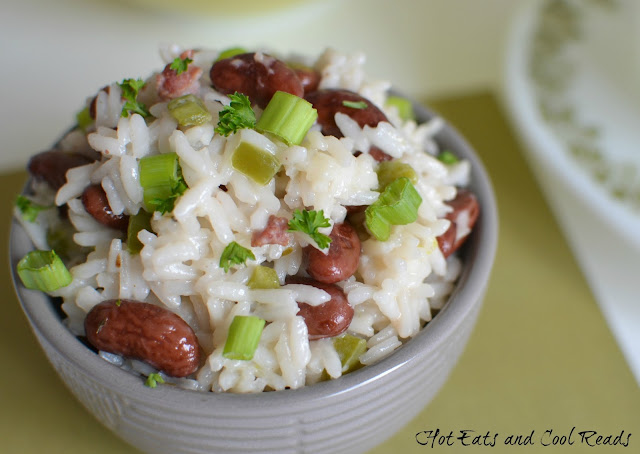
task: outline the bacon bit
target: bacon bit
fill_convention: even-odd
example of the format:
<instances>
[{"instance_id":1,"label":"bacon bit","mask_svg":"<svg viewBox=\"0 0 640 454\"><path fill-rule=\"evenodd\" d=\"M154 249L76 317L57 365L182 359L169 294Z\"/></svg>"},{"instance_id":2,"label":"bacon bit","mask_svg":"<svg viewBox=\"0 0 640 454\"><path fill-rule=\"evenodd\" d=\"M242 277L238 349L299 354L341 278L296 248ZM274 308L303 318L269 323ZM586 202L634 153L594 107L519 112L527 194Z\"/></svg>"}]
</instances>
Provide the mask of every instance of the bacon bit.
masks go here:
<instances>
[{"instance_id":1,"label":"bacon bit","mask_svg":"<svg viewBox=\"0 0 640 454\"><path fill-rule=\"evenodd\" d=\"M269 218L265 229L260 232L255 232L252 237L251 246L254 247L262 246L268 244L278 244L283 246L287 246L291 242L293 238L292 234L288 232L288 222L287 218L277 217L272 214Z\"/></svg>"},{"instance_id":2,"label":"bacon bit","mask_svg":"<svg viewBox=\"0 0 640 454\"><path fill-rule=\"evenodd\" d=\"M202 69L195 65L190 64L185 72L178 75L175 70L171 69L171 64L167 64L162 72L156 76L157 89L159 97L163 100L168 100L189 94L197 94L200 87L199 79L202 74ZM186 50L180 55L180 59L193 58L193 50Z\"/></svg>"}]
</instances>

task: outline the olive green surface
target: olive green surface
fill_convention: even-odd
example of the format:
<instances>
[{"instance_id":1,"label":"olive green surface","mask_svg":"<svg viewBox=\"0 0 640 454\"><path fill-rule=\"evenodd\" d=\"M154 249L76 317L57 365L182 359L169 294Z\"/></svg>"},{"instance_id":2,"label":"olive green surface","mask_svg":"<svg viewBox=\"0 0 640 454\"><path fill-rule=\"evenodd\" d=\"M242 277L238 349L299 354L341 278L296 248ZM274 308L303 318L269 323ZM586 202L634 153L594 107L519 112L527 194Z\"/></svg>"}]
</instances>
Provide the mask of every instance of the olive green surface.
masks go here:
<instances>
[{"instance_id":1,"label":"olive green surface","mask_svg":"<svg viewBox=\"0 0 640 454\"><path fill-rule=\"evenodd\" d=\"M412 422L370 454L439 452L454 454L460 452L571 453L640 452L640 392L559 229L541 195L507 121L491 93L476 94L433 101L429 104L459 129L477 150L493 179L500 215L500 242L493 274L478 324L461 359L440 394ZM5 291L4 310L0 322L0 356L3 361L3 372L0 376L0 453L70 454L137 453L94 420L74 399L53 371L34 339L12 289L6 250L11 205L25 178L25 173L3 175L0 199L2 210L3 261L0 269ZM591 447L582 442L579 432L593 430L613 443L620 434L629 447L603 445ZM427 445L427 431L437 431L450 439L439 438L444 444ZM514 447L503 444L511 436L521 435L520 441L534 443ZM542 446L569 434L575 428L564 446ZM462 445L487 434L475 441L496 446ZM464 430L468 437L458 440ZM597 442L597 434L587 440Z\"/></svg>"}]
</instances>

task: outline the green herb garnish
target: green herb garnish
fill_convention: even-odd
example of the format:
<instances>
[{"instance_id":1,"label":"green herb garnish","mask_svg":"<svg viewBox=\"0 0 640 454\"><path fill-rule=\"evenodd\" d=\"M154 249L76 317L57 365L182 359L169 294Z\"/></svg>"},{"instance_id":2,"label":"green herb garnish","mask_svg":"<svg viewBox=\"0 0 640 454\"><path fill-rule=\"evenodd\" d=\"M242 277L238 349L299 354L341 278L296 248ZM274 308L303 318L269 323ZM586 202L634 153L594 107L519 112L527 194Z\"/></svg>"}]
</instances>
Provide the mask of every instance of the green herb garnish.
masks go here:
<instances>
[{"instance_id":1,"label":"green herb garnish","mask_svg":"<svg viewBox=\"0 0 640 454\"><path fill-rule=\"evenodd\" d=\"M171 188L171 193L163 198L154 198L149 201L147 205L154 207L154 211L158 211L162 214L169 213L173 211L175 204L176 199L180 196L186 191L187 187L186 183L181 175L179 180L174 182Z\"/></svg>"},{"instance_id":2,"label":"green herb garnish","mask_svg":"<svg viewBox=\"0 0 640 454\"><path fill-rule=\"evenodd\" d=\"M170 65L170 69L171 69L175 71L177 75L179 75L184 72L186 72L189 64L193 62L193 60L187 57L183 59L179 57L176 57Z\"/></svg>"},{"instance_id":3,"label":"green herb garnish","mask_svg":"<svg viewBox=\"0 0 640 454\"><path fill-rule=\"evenodd\" d=\"M227 136L241 129L247 128L254 129L256 122L255 114L251 106L250 99L245 95L237 92L229 96L231 101L229 106L227 106L220 112L219 121L215 130L219 135Z\"/></svg>"},{"instance_id":4,"label":"green herb garnish","mask_svg":"<svg viewBox=\"0 0 640 454\"><path fill-rule=\"evenodd\" d=\"M45 206L37 204L25 196L19 195L16 199L15 204L24 219L29 222L35 222L36 219L40 211L50 208L50 207Z\"/></svg>"},{"instance_id":5,"label":"green herb garnish","mask_svg":"<svg viewBox=\"0 0 640 454\"><path fill-rule=\"evenodd\" d=\"M122 83L118 83L122 91L122 96L126 101L123 107L121 115L123 117L128 117L130 113L137 113L146 118L152 116L145 105L136 100L139 92L145 86L145 81L139 78L140 79L125 79Z\"/></svg>"},{"instance_id":6,"label":"green herb garnish","mask_svg":"<svg viewBox=\"0 0 640 454\"><path fill-rule=\"evenodd\" d=\"M227 273L232 265L243 265L248 259L255 260L255 257L251 250L243 247L234 241L226 246L220 258L219 266L223 268Z\"/></svg>"},{"instance_id":7,"label":"green herb garnish","mask_svg":"<svg viewBox=\"0 0 640 454\"><path fill-rule=\"evenodd\" d=\"M330 237L319 232L318 229L324 227L330 227L329 219L324 216L323 210L318 211L308 210L294 210L293 217L289 222L289 227L288 231L297 231L308 234L316 243L320 249L325 249L332 241Z\"/></svg>"},{"instance_id":8,"label":"green herb garnish","mask_svg":"<svg viewBox=\"0 0 640 454\"><path fill-rule=\"evenodd\" d=\"M450 165L455 164L460 161L459 160L457 156L450 151L448 150L443 150L436 158L446 165Z\"/></svg>"},{"instance_id":9,"label":"green herb garnish","mask_svg":"<svg viewBox=\"0 0 640 454\"><path fill-rule=\"evenodd\" d=\"M150 373L145 382L145 386L146 386L150 388L156 388L158 383L159 384L163 384L166 382L165 381L159 373Z\"/></svg>"},{"instance_id":10,"label":"green herb garnish","mask_svg":"<svg viewBox=\"0 0 640 454\"><path fill-rule=\"evenodd\" d=\"M367 108L368 104L364 101L354 101L344 100L342 103L343 106L351 108L356 109L362 110Z\"/></svg>"}]
</instances>

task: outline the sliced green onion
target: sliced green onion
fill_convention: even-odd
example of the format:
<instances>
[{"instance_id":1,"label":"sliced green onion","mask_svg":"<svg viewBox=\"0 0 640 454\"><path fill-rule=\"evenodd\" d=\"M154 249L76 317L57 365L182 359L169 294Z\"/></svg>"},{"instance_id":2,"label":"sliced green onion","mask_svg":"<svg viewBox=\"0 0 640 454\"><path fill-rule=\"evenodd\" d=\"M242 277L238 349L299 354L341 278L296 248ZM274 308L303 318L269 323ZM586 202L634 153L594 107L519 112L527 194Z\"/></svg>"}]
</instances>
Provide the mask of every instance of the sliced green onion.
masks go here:
<instances>
[{"instance_id":1,"label":"sliced green onion","mask_svg":"<svg viewBox=\"0 0 640 454\"><path fill-rule=\"evenodd\" d=\"M417 183L418 179L417 175L413 168L408 164L393 160L391 161L384 161L379 164L376 170L379 185L378 186L380 191L382 191L391 183L397 179L404 177L408 178L413 184Z\"/></svg>"},{"instance_id":2,"label":"sliced green onion","mask_svg":"<svg viewBox=\"0 0 640 454\"><path fill-rule=\"evenodd\" d=\"M387 186L376 202L369 206L365 212L365 222L368 229L375 238L380 241L384 241L389 240L391 225L404 225L413 222L417 219L418 208L423 200L408 178L404 177L396 180Z\"/></svg>"},{"instance_id":3,"label":"sliced green onion","mask_svg":"<svg viewBox=\"0 0 640 454\"><path fill-rule=\"evenodd\" d=\"M318 115L316 110L308 101L289 93L277 91L273 96L256 125L256 129L260 132L265 133L270 133L281 139L288 145L299 145L302 141L310 128L315 122Z\"/></svg>"},{"instance_id":4,"label":"sliced green onion","mask_svg":"<svg viewBox=\"0 0 640 454\"><path fill-rule=\"evenodd\" d=\"M129 217L129 221L127 233L127 248L130 254L138 254L143 247L143 245L138 238L138 233L142 230L146 230L152 233L151 222L152 214L141 209L137 214Z\"/></svg>"},{"instance_id":5,"label":"sliced green onion","mask_svg":"<svg viewBox=\"0 0 640 454\"><path fill-rule=\"evenodd\" d=\"M342 373L344 374L352 371L356 369L360 366L359 358L367 349L367 343L365 339L345 333L344 335L332 338L332 340L334 347L340 358L342 365Z\"/></svg>"},{"instance_id":6,"label":"sliced green onion","mask_svg":"<svg viewBox=\"0 0 640 454\"><path fill-rule=\"evenodd\" d=\"M176 98L169 102L167 106L170 113L178 122L179 126L198 126L206 123L212 120L212 116L205 106L201 99L191 94L180 97Z\"/></svg>"},{"instance_id":7,"label":"sliced green onion","mask_svg":"<svg viewBox=\"0 0 640 454\"><path fill-rule=\"evenodd\" d=\"M157 155L148 156L141 159L139 164L140 176L140 182L143 189L143 199L148 211L159 211L163 213L170 212L173 210L175 199L185 191L187 187L182 176L176 152Z\"/></svg>"},{"instance_id":8,"label":"sliced green onion","mask_svg":"<svg viewBox=\"0 0 640 454\"><path fill-rule=\"evenodd\" d=\"M20 194L16 199L15 204L22 216L22 218L28 222L35 222L36 219L40 211L50 208L46 206L40 205L34 202L25 196Z\"/></svg>"},{"instance_id":9,"label":"sliced green onion","mask_svg":"<svg viewBox=\"0 0 640 454\"><path fill-rule=\"evenodd\" d=\"M342 103L343 106L355 109L362 110L367 108L368 104L364 101L356 101L344 100Z\"/></svg>"},{"instance_id":10,"label":"sliced green onion","mask_svg":"<svg viewBox=\"0 0 640 454\"><path fill-rule=\"evenodd\" d=\"M36 250L30 252L18 262L17 268L17 272L21 280L26 288L38 290L46 292L50 292L70 284L72 280L72 276L58 255L53 250L49 251Z\"/></svg>"},{"instance_id":11,"label":"sliced green onion","mask_svg":"<svg viewBox=\"0 0 640 454\"><path fill-rule=\"evenodd\" d=\"M250 289L276 289L280 288L280 284L278 276L275 269L260 265L255 267L253 272L247 284Z\"/></svg>"},{"instance_id":12,"label":"sliced green onion","mask_svg":"<svg viewBox=\"0 0 640 454\"><path fill-rule=\"evenodd\" d=\"M80 111L76 115L76 119L77 125L82 131L86 131L89 126L95 121L91 118L90 114L89 107L86 107Z\"/></svg>"},{"instance_id":13,"label":"sliced green onion","mask_svg":"<svg viewBox=\"0 0 640 454\"><path fill-rule=\"evenodd\" d=\"M247 50L241 47L234 47L221 51L216 61L219 61L224 59L233 57L240 54L247 53Z\"/></svg>"},{"instance_id":14,"label":"sliced green onion","mask_svg":"<svg viewBox=\"0 0 640 454\"><path fill-rule=\"evenodd\" d=\"M254 316L235 316L232 321L229 330L228 336L223 349L223 357L236 360L251 360L256 350L266 321Z\"/></svg>"},{"instance_id":15,"label":"sliced green onion","mask_svg":"<svg viewBox=\"0 0 640 454\"><path fill-rule=\"evenodd\" d=\"M459 158L452 152L448 150L443 150L437 157L437 159L447 165L451 165L455 164L459 162Z\"/></svg>"},{"instance_id":16,"label":"sliced green onion","mask_svg":"<svg viewBox=\"0 0 640 454\"><path fill-rule=\"evenodd\" d=\"M410 101L404 98L397 96L388 96L386 103L387 106L393 106L397 108L400 118L405 121L410 120L416 120L412 105Z\"/></svg>"},{"instance_id":17,"label":"sliced green onion","mask_svg":"<svg viewBox=\"0 0 640 454\"><path fill-rule=\"evenodd\" d=\"M268 151L246 142L241 142L234 151L231 160L233 167L237 170L253 180L257 183L263 186L270 182L279 169L281 164L277 157Z\"/></svg>"}]
</instances>

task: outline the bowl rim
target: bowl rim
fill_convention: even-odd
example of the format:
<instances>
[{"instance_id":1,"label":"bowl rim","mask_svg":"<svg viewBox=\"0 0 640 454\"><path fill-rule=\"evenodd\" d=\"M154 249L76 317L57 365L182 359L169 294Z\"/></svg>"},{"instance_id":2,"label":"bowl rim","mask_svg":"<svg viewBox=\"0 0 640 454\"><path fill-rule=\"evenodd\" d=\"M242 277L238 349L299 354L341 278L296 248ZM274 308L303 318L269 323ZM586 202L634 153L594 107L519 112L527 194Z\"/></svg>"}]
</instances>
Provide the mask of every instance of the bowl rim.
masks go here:
<instances>
[{"instance_id":1,"label":"bowl rim","mask_svg":"<svg viewBox=\"0 0 640 454\"><path fill-rule=\"evenodd\" d=\"M170 386L146 387L140 377L113 366L89 349L63 325L49 298L45 293L23 287L15 271L17 262L33 247L18 220L12 219L9 250L12 279L16 294L33 331L88 377L114 392L123 393L132 400L141 400L173 407L186 405L195 413L202 412L214 402L221 408L231 408L241 404L248 404L257 412L269 412L276 403L284 408L294 403L299 407L302 401L314 406L330 397L337 398L345 392L365 392L371 384L385 379L408 364L429 356L466 317L482 302L496 254L498 239L498 225L497 206L490 178L482 162L464 138L452 125L444 120L442 129L435 135L437 142L447 144L457 154L471 162L471 187L481 204L481 214L466 245L466 260L474 265L465 267L452 294L443 308L419 333L390 355L376 363L335 379L295 389L247 394L191 391ZM420 123L439 116L421 104L411 101Z\"/></svg>"},{"instance_id":2,"label":"bowl rim","mask_svg":"<svg viewBox=\"0 0 640 454\"><path fill-rule=\"evenodd\" d=\"M633 212L632 208L611 197L601 186L594 183L592 177L579 167L575 161L569 158L565 148L559 139L546 125L536 108L535 99L527 70L531 44L531 37L541 10L546 0L535 0L522 5L516 13L509 30L503 62L503 99L515 127L525 145L527 159L538 159L545 167L545 171L552 173L554 178L562 182L564 187L568 189L605 223L637 247L640 247L640 215Z\"/></svg>"}]
</instances>

